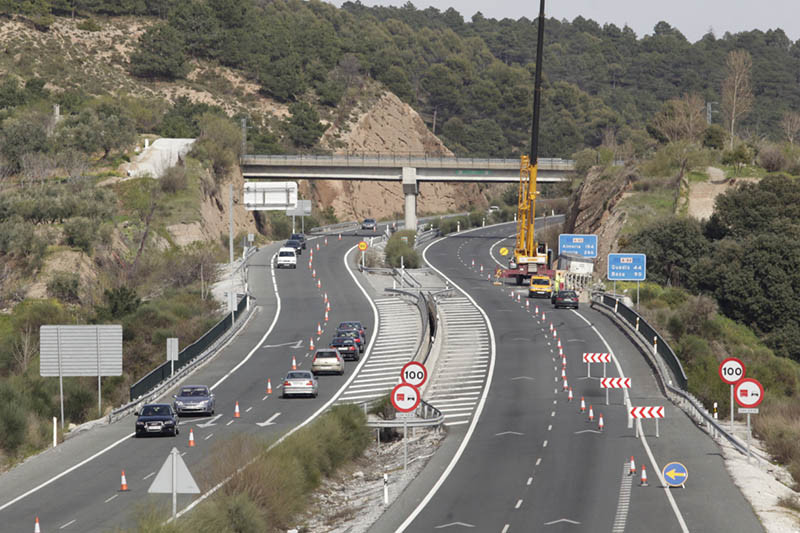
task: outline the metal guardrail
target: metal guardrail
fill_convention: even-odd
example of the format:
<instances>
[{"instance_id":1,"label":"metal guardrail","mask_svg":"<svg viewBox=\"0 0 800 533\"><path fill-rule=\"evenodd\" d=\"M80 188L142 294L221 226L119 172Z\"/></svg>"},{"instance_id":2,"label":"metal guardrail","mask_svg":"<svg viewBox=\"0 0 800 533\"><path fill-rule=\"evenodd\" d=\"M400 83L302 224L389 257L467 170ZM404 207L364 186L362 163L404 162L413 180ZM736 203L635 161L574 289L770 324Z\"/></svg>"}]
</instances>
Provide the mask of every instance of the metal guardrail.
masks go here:
<instances>
[{"instance_id":1,"label":"metal guardrail","mask_svg":"<svg viewBox=\"0 0 800 533\"><path fill-rule=\"evenodd\" d=\"M383 428L401 428L405 425L410 428L440 426L444 421L444 414L435 407L424 400L420 400L420 404L414 412L415 417L406 419L400 418L388 419L384 419L376 417L367 419L367 426L374 429ZM365 414L374 406L382 402L384 398L379 398L362 404Z\"/></svg>"},{"instance_id":2,"label":"metal guardrail","mask_svg":"<svg viewBox=\"0 0 800 533\"><path fill-rule=\"evenodd\" d=\"M230 314L226 314L222 319L197 340L179 352L178 360L173 363L176 372L202 354L232 327ZM154 389L161 383L172 377L172 369L171 362L165 362L158 366L135 383L130 388L130 400L134 401L142 397ZM246 309L249 296L244 294L234 312L234 323L238 321Z\"/></svg>"},{"instance_id":3,"label":"metal guardrail","mask_svg":"<svg viewBox=\"0 0 800 533\"><path fill-rule=\"evenodd\" d=\"M308 234L314 234L333 233L343 231L348 231L356 229L361 225L357 222L353 221L354 222L347 222L334 224L312 228L307 231Z\"/></svg>"},{"instance_id":4,"label":"metal guardrail","mask_svg":"<svg viewBox=\"0 0 800 533\"><path fill-rule=\"evenodd\" d=\"M621 299L611 294L599 291L591 291L591 306L598 305L617 321L626 325L645 353L652 358L657 375L668 397L708 430L713 436L720 435L730 442L743 456L748 454L746 444L730 433L712 416L699 400L686 390L688 380L675 353L661 335L634 310L623 303ZM767 459L752 453L758 460L767 461ZM668 371L671 375L672 379L665 375ZM678 386L673 385L673 379L677 382Z\"/></svg>"},{"instance_id":5,"label":"metal guardrail","mask_svg":"<svg viewBox=\"0 0 800 533\"><path fill-rule=\"evenodd\" d=\"M469 158L432 156L417 152L408 152L370 153L360 152L343 154L325 155L260 155L250 154L241 156L241 165L258 165L327 166L337 164L351 166L414 166L418 168L442 168L519 169L520 159L488 158ZM539 158L538 165L540 170L554 170L575 171L575 161L556 158Z\"/></svg>"}]
</instances>

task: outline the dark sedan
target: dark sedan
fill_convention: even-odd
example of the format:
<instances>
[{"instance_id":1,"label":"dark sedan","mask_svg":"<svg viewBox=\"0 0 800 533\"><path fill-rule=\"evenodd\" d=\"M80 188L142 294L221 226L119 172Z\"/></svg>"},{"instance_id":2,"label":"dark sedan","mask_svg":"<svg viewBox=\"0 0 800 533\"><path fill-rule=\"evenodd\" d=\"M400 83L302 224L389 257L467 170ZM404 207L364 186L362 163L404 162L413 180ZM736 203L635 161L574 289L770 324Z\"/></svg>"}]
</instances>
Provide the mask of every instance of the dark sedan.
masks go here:
<instances>
[{"instance_id":1,"label":"dark sedan","mask_svg":"<svg viewBox=\"0 0 800 533\"><path fill-rule=\"evenodd\" d=\"M358 329L364 339L366 339L366 327L362 325L360 321L344 321L338 325L337 329Z\"/></svg>"},{"instance_id":2,"label":"dark sedan","mask_svg":"<svg viewBox=\"0 0 800 533\"><path fill-rule=\"evenodd\" d=\"M302 249L306 249L307 247L307 243L305 235L301 233L292 233L289 239L298 241L301 245Z\"/></svg>"},{"instance_id":3,"label":"dark sedan","mask_svg":"<svg viewBox=\"0 0 800 533\"><path fill-rule=\"evenodd\" d=\"M344 359L349 359L357 361L360 358L358 346L353 338L338 337L333 339L329 347L337 349Z\"/></svg>"},{"instance_id":4,"label":"dark sedan","mask_svg":"<svg viewBox=\"0 0 800 533\"><path fill-rule=\"evenodd\" d=\"M579 309L579 299L577 293L574 291L569 290L567 291L559 291L553 296L552 301L555 308L561 307Z\"/></svg>"},{"instance_id":5,"label":"dark sedan","mask_svg":"<svg viewBox=\"0 0 800 533\"><path fill-rule=\"evenodd\" d=\"M292 239L286 241L286 242L283 247L293 248L295 249L298 256L301 255L303 246L302 245L300 241Z\"/></svg>"},{"instance_id":6,"label":"dark sedan","mask_svg":"<svg viewBox=\"0 0 800 533\"><path fill-rule=\"evenodd\" d=\"M359 330L352 328L348 328L346 329L337 329L335 336L335 338L351 338L355 341L358 348L361 353L365 350L365 344L364 339Z\"/></svg>"},{"instance_id":7,"label":"dark sedan","mask_svg":"<svg viewBox=\"0 0 800 533\"><path fill-rule=\"evenodd\" d=\"M180 392L173 396L174 400L174 408L179 416L198 413L209 415L213 415L215 410L215 398L206 385L189 385L181 387Z\"/></svg>"},{"instance_id":8,"label":"dark sedan","mask_svg":"<svg viewBox=\"0 0 800 533\"><path fill-rule=\"evenodd\" d=\"M142 407L141 411L135 412L138 416L135 426L135 437L151 434L167 434L175 437L179 432L178 423L178 416L170 404L147 404Z\"/></svg>"}]
</instances>

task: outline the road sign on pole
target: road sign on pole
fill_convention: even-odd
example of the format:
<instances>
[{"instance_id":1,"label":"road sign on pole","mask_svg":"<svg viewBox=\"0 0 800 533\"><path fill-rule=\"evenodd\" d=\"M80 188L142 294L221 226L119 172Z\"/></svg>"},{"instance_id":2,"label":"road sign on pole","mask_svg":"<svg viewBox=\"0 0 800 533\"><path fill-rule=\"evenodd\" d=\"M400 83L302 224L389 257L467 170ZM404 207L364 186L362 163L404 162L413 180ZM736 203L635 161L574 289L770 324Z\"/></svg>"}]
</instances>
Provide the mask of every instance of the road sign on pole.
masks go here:
<instances>
[{"instance_id":1,"label":"road sign on pole","mask_svg":"<svg viewBox=\"0 0 800 533\"><path fill-rule=\"evenodd\" d=\"M247 210L284 210L297 208L298 202L298 187L296 182L249 181L245 181L244 186L244 205Z\"/></svg>"},{"instance_id":2,"label":"road sign on pole","mask_svg":"<svg viewBox=\"0 0 800 533\"><path fill-rule=\"evenodd\" d=\"M605 388L606 400L606 405L610 404L609 403L609 389L612 388L627 389L631 388L631 378L621 378L617 377L615 378L601 378L600 383L601 388ZM624 390L623 392L623 402L624 400Z\"/></svg>"},{"instance_id":3,"label":"road sign on pole","mask_svg":"<svg viewBox=\"0 0 800 533\"><path fill-rule=\"evenodd\" d=\"M604 378L606 373L606 369L605 364L611 362L611 353L583 353L582 360L587 363L587 378L591 378L590 369L590 363L604 363Z\"/></svg>"},{"instance_id":4,"label":"road sign on pole","mask_svg":"<svg viewBox=\"0 0 800 533\"><path fill-rule=\"evenodd\" d=\"M756 407L763 401L764 391L763 387L758 380L750 378L744 378L737 382L735 386L735 399L740 407L749 408Z\"/></svg>"},{"instance_id":5,"label":"road sign on pole","mask_svg":"<svg viewBox=\"0 0 800 533\"><path fill-rule=\"evenodd\" d=\"M681 487L685 488L685 483L688 477L688 470L681 462L670 462L663 467L662 476L666 484L672 487Z\"/></svg>"},{"instance_id":6,"label":"road sign on pole","mask_svg":"<svg viewBox=\"0 0 800 533\"><path fill-rule=\"evenodd\" d=\"M644 407L632 407L629 412L630 418L637 419L654 418L656 421L656 437L659 438L659 425L658 420L665 417L664 408L663 406L648 406ZM635 421L635 434L638 439L638 430L641 425L640 419Z\"/></svg>"},{"instance_id":7,"label":"road sign on pole","mask_svg":"<svg viewBox=\"0 0 800 533\"><path fill-rule=\"evenodd\" d=\"M170 376L174 376L174 362L178 360L178 338L167 338L167 361L170 361L171 372Z\"/></svg>"},{"instance_id":8,"label":"road sign on pole","mask_svg":"<svg viewBox=\"0 0 800 533\"><path fill-rule=\"evenodd\" d=\"M608 254L607 271L607 279L614 281L644 281L646 278L646 254L632 254L612 253Z\"/></svg>"},{"instance_id":9,"label":"road sign on pole","mask_svg":"<svg viewBox=\"0 0 800 533\"><path fill-rule=\"evenodd\" d=\"M418 389L414 386L408 383L401 383L394 387L391 393L391 402L397 411L404 412L412 412L417 408L420 402L420 397Z\"/></svg>"},{"instance_id":10,"label":"road sign on pole","mask_svg":"<svg viewBox=\"0 0 800 533\"><path fill-rule=\"evenodd\" d=\"M718 371L721 379L726 383L730 385L730 424L731 432L733 432L734 416L734 386L736 382L745 377L746 373L746 368L743 362L737 358L727 358L720 363Z\"/></svg>"},{"instance_id":11,"label":"road sign on pole","mask_svg":"<svg viewBox=\"0 0 800 533\"><path fill-rule=\"evenodd\" d=\"M401 373L401 378L402 382L418 387L422 386L427 381L427 371L425 365L416 361L412 361L403 366Z\"/></svg>"},{"instance_id":12,"label":"road sign on pole","mask_svg":"<svg viewBox=\"0 0 800 533\"><path fill-rule=\"evenodd\" d=\"M559 234L559 246L558 251L559 255L566 254L570 254L579 255L588 258L593 258L597 257L597 235L589 234Z\"/></svg>"},{"instance_id":13,"label":"road sign on pole","mask_svg":"<svg viewBox=\"0 0 800 533\"><path fill-rule=\"evenodd\" d=\"M199 494L200 490L179 453L177 448L173 447L169 455L156 476L153 482L149 488L148 493L172 493L172 517L175 521L177 508L177 494Z\"/></svg>"}]
</instances>

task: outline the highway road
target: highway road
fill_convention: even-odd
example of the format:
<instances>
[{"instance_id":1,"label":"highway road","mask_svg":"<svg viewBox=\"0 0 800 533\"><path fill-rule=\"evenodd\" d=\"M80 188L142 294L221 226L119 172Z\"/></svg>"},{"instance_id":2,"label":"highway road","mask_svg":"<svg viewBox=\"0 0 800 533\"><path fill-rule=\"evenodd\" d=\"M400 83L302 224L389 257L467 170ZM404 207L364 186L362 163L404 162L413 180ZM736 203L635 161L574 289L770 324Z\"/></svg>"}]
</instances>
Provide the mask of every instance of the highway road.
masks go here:
<instances>
[{"instance_id":1,"label":"highway road","mask_svg":"<svg viewBox=\"0 0 800 533\"><path fill-rule=\"evenodd\" d=\"M374 308L345 266L344 254L354 247L358 239L345 235L341 241L330 235L326 247L322 238L311 240L299 260L297 269L274 271L270 260L279 244L267 246L250 260L249 279L257 308L249 322L215 358L188 378L185 382L213 385L216 396L216 417L182 418L180 435L176 438L164 437L132 438L135 416L129 416L116 423L86 432L32 459L0 477L0 522L2 531L30 531L37 515L44 531L105 531L134 525L136 507L149 500L167 505L170 495L147 495L147 489L173 446L177 447L203 491L210 486L215 445L240 432L274 439L311 417L332 402L361 363L348 362L345 376L321 376L319 398L279 398L281 383L295 356L299 369L310 368L309 338L313 336L318 347L328 341L338 322L346 320L361 320L371 333L376 331ZM317 278L313 280L307 264L312 247ZM126 472L129 492L119 492L121 470ZM324 292L331 303L328 324L324 320ZM195 496L180 496L179 509L186 506ZM194 430L196 447L188 447L189 428ZM242 418L234 418L234 406L238 400ZM266 395L267 378L272 381L273 395ZM324 328L322 336L316 336L317 322ZM322 289L316 288L316 280L321 279Z\"/></svg>"},{"instance_id":2,"label":"highway road","mask_svg":"<svg viewBox=\"0 0 800 533\"><path fill-rule=\"evenodd\" d=\"M661 394L645 358L605 316L583 305L579 311L553 309L548 300L534 300L526 311L524 286L520 303L510 296L519 289L509 283L497 288L477 271L477 263L492 264L501 245L513 246L506 238L515 229L509 224L454 235L432 244L426 252L427 261L462 289L485 311L494 343L489 385L484 391L485 402L470 426L454 428L450 436L466 436L465 444L454 452L450 463L439 458L442 474L432 492L415 487L417 494L406 495L405 501L421 502L398 527L397 531L472 531L508 533L518 531L599 532L763 531L759 521L726 472L718 447ZM653 420L643 422L645 437L637 439L628 425L621 390L611 390L609 407L597 379L586 379L587 369L581 361L582 352L612 352L620 366L608 364L607 375L632 377L631 401L634 406L665 405L667 418L660 422L660 438L656 438ZM681 461L690 471L686 488L665 489L659 481L657 471L670 461ZM570 403L562 387L560 357L549 330L552 323L567 355L566 376L576 398ZM647 468L649 487L639 487L639 475L627 476L630 456ZM578 407L581 396L594 407L595 421L591 423ZM544 321L534 313L536 303L547 313ZM596 418L602 413L606 427L600 433ZM601 364L593 367L593 376L601 376ZM384 521L376 531L391 531Z\"/></svg>"}]
</instances>

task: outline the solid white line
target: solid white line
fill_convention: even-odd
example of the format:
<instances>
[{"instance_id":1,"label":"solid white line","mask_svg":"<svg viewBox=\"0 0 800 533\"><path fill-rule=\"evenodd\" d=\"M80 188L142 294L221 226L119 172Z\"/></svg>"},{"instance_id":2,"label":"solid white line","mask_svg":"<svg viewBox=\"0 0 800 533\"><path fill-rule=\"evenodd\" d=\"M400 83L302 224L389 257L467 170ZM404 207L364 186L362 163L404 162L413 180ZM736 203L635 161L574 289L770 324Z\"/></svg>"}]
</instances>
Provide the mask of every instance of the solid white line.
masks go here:
<instances>
[{"instance_id":1,"label":"solid white line","mask_svg":"<svg viewBox=\"0 0 800 533\"><path fill-rule=\"evenodd\" d=\"M346 382L342 385L337 393L333 395L331 399L322 406L307 419L286 433L268 448L269 451L285 440L291 435L314 420L330 406L334 404L353 380L368 359L373 347L377 335L373 335L363 357ZM375 330L379 330L380 321L377 308L348 265L348 256L356 249L355 245L344 254L343 259L344 264L347 271L355 283L370 305L373 311ZM229 477L216 485L203 494L182 510L175 516L179 518L190 511L196 506L213 494L226 483L231 478ZM237 473L241 472L247 466L247 464L237 469Z\"/></svg>"},{"instance_id":2,"label":"solid white line","mask_svg":"<svg viewBox=\"0 0 800 533\"><path fill-rule=\"evenodd\" d=\"M674 498L668 486L661 476L661 470L652 453L643 432L640 432L640 438L650 460L652 466L661 484L665 494L671 506L683 533L689 533L687 526ZM596 333L603 343L608 351L612 355L612 359L621 378L625 377L617 357L613 352L609 344L596 328L594 325L576 310L571 310L592 328L592 330ZM622 389L628 412L630 412L631 404L628 389Z\"/></svg>"},{"instance_id":3,"label":"solid white line","mask_svg":"<svg viewBox=\"0 0 800 533\"><path fill-rule=\"evenodd\" d=\"M454 456L434 486L400 526L395 533L403 533L431 500L455 467L469 442L471 437L474 432L483 410L491 385L494 370L496 346L494 334L490 319L486 313L469 294L465 293L461 288L439 270L429 264L425 255L431 246L444 239L440 238L429 244L423 251L423 259L430 267L434 271L450 283L453 287L462 292L467 299L477 308L483 317L489 333L491 345L491 361L488 372L486 385L471 422L461 443Z\"/></svg>"},{"instance_id":4,"label":"solid white line","mask_svg":"<svg viewBox=\"0 0 800 533\"><path fill-rule=\"evenodd\" d=\"M470 423L470 421L469 420L465 420L463 421L449 421L444 424L448 426L462 425Z\"/></svg>"},{"instance_id":5,"label":"solid white line","mask_svg":"<svg viewBox=\"0 0 800 533\"><path fill-rule=\"evenodd\" d=\"M63 529L75 523L76 521L74 518L73 520L59 527L59 529Z\"/></svg>"}]
</instances>

